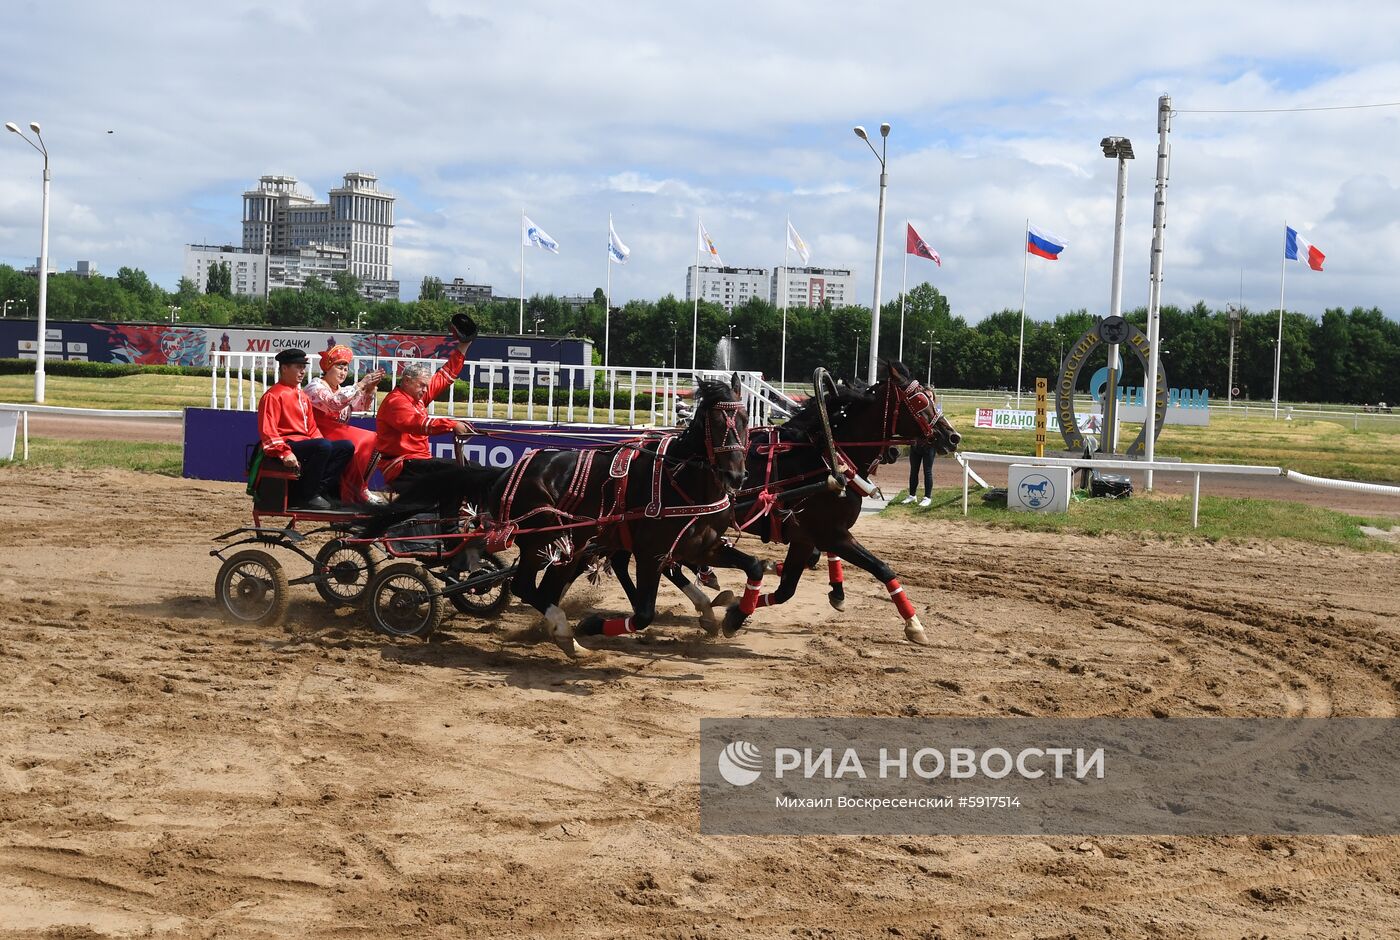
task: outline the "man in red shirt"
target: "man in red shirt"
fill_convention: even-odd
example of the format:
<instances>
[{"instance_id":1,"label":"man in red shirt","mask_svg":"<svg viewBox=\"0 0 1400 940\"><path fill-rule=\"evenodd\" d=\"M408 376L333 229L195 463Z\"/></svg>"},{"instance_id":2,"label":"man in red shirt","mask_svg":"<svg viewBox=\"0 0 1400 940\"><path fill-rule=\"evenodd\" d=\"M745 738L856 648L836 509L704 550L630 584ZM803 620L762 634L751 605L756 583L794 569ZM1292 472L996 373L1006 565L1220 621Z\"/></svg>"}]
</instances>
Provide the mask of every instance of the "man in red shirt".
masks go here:
<instances>
[{"instance_id":1,"label":"man in red shirt","mask_svg":"<svg viewBox=\"0 0 1400 940\"><path fill-rule=\"evenodd\" d=\"M338 492L341 473L355 452L350 441L331 441L324 438L316 426L311 404L301 384L307 370L308 359L304 349L288 349L277 354L278 382L267 389L258 403L258 423L261 446L265 456L279 459L288 469L299 472L299 477L289 487L288 499L290 508L321 510L335 508L325 495Z\"/></svg>"},{"instance_id":2,"label":"man in red shirt","mask_svg":"<svg viewBox=\"0 0 1400 940\"><path fill-rule=\"evenodd\" d=\"M402 474L407 478L431 467L453 463L444 459L432 457L429 439L430 435L451 432L465 435L471 431L466 422L444 417L430 417L426 407L454 382L463 367L470 339L462 339L457 345L442 368L430 376L426 365L414 364L403 369L396 387L382 401L376 417L376 449L385 460L380 466L386 482L393 484Z\"/></svg>"}]
</instances>

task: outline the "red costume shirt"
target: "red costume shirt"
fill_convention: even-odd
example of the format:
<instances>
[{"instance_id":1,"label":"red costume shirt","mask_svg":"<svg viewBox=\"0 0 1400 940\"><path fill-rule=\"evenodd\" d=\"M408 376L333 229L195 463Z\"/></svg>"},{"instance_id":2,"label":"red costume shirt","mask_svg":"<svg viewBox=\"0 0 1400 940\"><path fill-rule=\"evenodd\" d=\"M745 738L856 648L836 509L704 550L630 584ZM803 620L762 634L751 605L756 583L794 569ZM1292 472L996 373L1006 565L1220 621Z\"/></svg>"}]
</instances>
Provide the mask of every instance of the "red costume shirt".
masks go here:
<instances>
[{"instance_id":1,"label":"red costume shirt","mask_svg":"<svg viewBox=\"0 0 1400 940\"><path fill-rule=\"evenodd\" d=\"M433 418L428 415L426 403L433 400L455 381L464 364L464 354L454 349L443 367L432 376L421 398L415 400L398 386L386 396L381 404L376 417L377 434L375 447L385 458L426 459L431 457L429 438L431 434L452 431L457 419L441 417ZM386 480L396 476L402 460L394 460L390 467L385 467Z\"/></svg>"},{"instance_id":2,"label":"red costume shirt","mask_svg":"<svg viewBox=\"0 0 1400 940\"><path fill-rule=\"evenodd\" d=\"M315 424L312 407L304 390L299 386L289 386L279 382L266 390L258 404L258 419L259 435L263 450L270 457L284 458L292 452L287 442L319 438L323 436Z\"/></svg>"}]
</instances>

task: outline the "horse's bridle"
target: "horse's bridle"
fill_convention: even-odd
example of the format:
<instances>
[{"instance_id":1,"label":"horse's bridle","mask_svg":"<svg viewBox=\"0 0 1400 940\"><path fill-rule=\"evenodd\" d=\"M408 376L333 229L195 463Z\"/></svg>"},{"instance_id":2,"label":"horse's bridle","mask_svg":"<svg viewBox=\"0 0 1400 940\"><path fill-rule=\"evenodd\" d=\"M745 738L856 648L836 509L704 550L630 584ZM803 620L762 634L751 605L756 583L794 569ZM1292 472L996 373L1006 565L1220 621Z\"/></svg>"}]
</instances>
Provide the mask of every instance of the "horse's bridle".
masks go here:
<instances>
[{"instance_id":1,"label":"horse's bridle","mask_svg":"<svg viewBox=\"0 0 1400 940\"><path fill-rule=\"evenodd\" d=\"M886 399L884 434L888 443L899 443L902 439L896 435L899 406L908 409L918 426L922 437L928 439L933 437L936 425L943 412L936 402L936 397L932 390L924 389L916 379L911 378L909 382L902 386L897 383L894 376L890 375L887 381L892 394L887 394Z\"/></svg>"},{"instance_id":2,"label":"horse's bridle","mask_svg":"<svg viewBox=\"0 0 1400 940\"><path fill-rule=\"evenodd\" d=\"M706 452L711 466L715 465L717 455L726 453L741 452L747 453L748 446L747 437L747 411L742 401L719 402L710 406L709 410L722 415L724 419L724 427L718 446L715 442L715 422L709 418L705 421ZM744 431L740 431L738 422L741 415L744 419Z\"/></svg>"}]
</instances>

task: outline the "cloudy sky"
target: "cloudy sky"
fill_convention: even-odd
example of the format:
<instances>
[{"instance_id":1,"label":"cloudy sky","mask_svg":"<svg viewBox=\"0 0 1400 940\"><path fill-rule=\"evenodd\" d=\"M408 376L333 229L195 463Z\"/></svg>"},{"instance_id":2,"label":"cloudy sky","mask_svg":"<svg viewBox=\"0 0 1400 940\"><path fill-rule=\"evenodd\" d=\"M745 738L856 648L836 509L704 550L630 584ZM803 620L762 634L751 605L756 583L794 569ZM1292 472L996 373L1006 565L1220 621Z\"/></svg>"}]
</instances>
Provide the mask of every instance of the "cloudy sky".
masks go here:
<instances>
[{"instance_id":1,"label":"cloudy sky","mask_svg":"<svg viewBox=\"0 0 1400 940\"><path fill-rule=\"evenodd\" d=\"M521 207L562 245L558 257L533 249L527 257L526 292L587 293L605 280L607 214L634 253L626 268L614 268L614 302L682 293L700 216L729 264L768 267L781 263L786 215L813 249L812 264L854 269L859 300L870 302L879 164L850 128L890 121L885 297L899 290L905 218L943 255L943 268L913 260L908 283L931 280L969 322L1020 303L1025 219L1069 243L1058 263L1030 259L1028 315L1041 319L1081 306L1100 313L1108 306L1115 164L1097 148L1104 135L1131 137L1124 306L1146 304L1158 95L1170 93L1174 108L1164 300L1276 307L1285 219L1328 255L1325 273L1289 265L1287 307L1318 315L1325 306L1379 305L1397 317L1400 107L1260 113L1199 113L1223 109L1297 109L1400 102L1400 6L1376 3L1180 2L1140 9L1124 4L750 3L463 3L429 0L191 4L187 2L12 0L0 36L1 119L40 122L53 157L51 259L61 271L89 258L106 274L130 264L172 289L180 276L183 244L238 242L242 192L264 174L290 174L321 201L347 170L373 171L396 197L395 271L409 300L425 273L518 291ZM0 262L23 267L38 255L41 159L13 134L0 137Z\"/></svg>"}]
</instances>

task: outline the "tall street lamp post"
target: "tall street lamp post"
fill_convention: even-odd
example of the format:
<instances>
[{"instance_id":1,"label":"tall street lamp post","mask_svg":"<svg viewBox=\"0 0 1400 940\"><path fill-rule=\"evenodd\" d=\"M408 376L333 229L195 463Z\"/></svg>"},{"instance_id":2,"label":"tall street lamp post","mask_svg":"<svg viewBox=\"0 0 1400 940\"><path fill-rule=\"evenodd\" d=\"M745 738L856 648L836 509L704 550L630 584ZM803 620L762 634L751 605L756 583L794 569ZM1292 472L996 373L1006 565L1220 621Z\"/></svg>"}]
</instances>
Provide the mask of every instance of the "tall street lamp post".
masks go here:
<instances>
[{"instance_id":1,"label":"tall street lamp post","mask_svg":"<svg viewBox=\"0 0 1400 940\"><path fill-rule=\"evenodd\" d=\"M41 128L39 122L31 122L29 126L36 140L30 140L14 122L6 122L6 128L17 135L42 155L44 161L41 236L39 263L37 337L37 353L35 375L35 403L42 404L45 399L46 330L46 311L49 227L49 196L51 179L48 153L41 135Z\"/></svg>"},{"instance_id":2,"label":"tall street lamp post","mask_svg":"<svg viewBox=\"0 0 1400 940\"><path fill-rule=\"evenodd\" d=\"M887 139L892 126L888 123L881 123L880 128L882 143L881 150L876 151L863 126L854 127L854 133L867 144L880 163L881 169L879 187L879 194L872 316L868 362L868 381L873 384L877 379L883 258L883 250L887 180Z\"/></svg>"},{"instance_id":3,"label":"tall street lamp post","mask_svg":"<svg viewBox=\"0 0 1400 940\"><path fill-rule=\"evenodd\" d=\"M1101 145L1105 158L1117 159L1117 188L1110 307L1110 317L1121 316L1123 250L1126 184L1126 162L1134 158L1131 140L1115 136L1102 138ZM1103 436L1106 453L1116 453L1117 394L1121 365L1119 343L1109 345L1109 366L1107 391L1103 412L1105 427Z\"/></svg>"}]
</instances>

